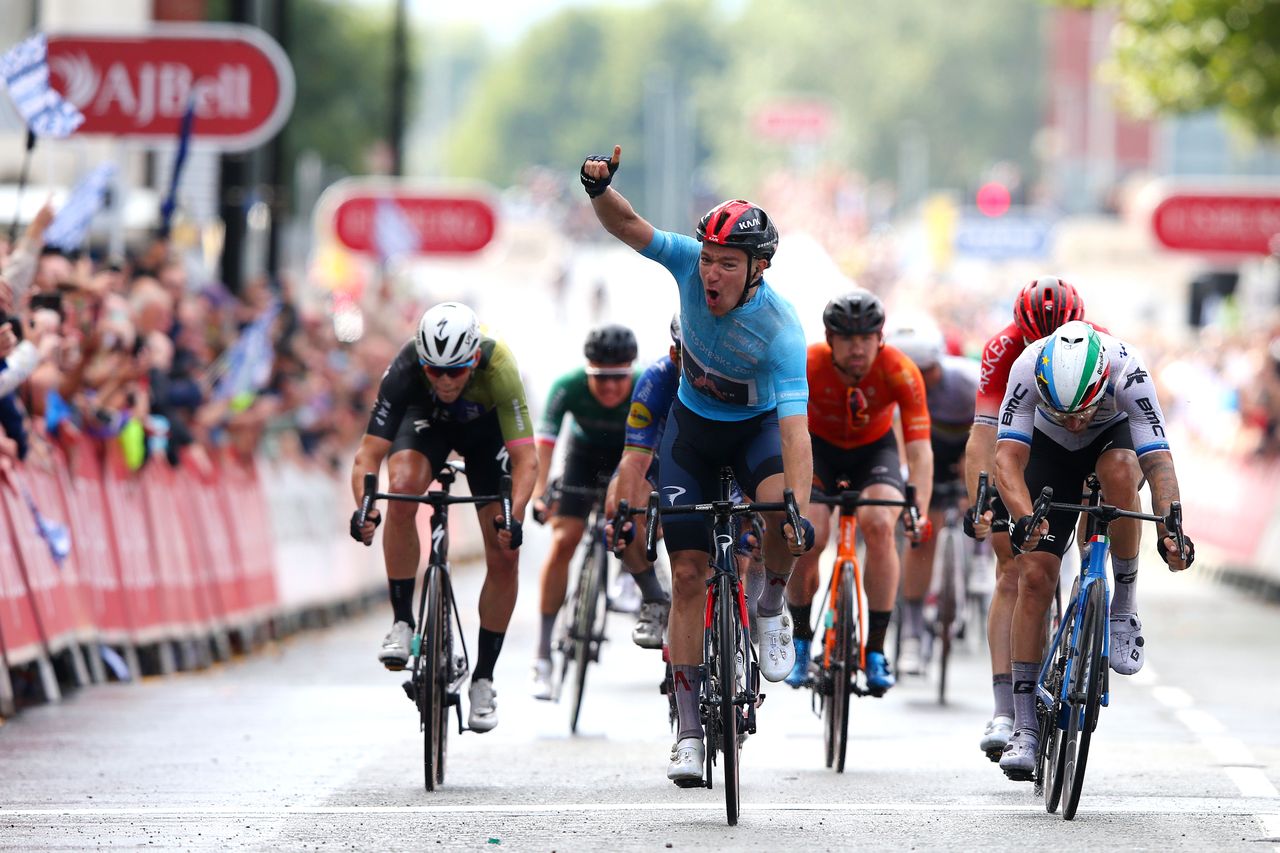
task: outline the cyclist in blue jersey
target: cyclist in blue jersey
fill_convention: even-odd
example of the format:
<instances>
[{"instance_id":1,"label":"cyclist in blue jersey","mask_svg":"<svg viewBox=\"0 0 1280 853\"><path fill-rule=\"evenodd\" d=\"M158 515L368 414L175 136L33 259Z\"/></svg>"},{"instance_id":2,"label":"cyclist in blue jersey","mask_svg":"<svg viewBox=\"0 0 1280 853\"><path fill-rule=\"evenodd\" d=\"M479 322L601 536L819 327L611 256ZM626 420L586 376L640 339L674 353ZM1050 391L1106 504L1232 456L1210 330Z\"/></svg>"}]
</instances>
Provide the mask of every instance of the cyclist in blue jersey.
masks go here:
<instances>
[{"instance_id":1,"label":"cyclist in blue jersey","mask_svg":"<svg viewBox=\"0 0 1280 853\"><path fill-rule=\"evenodd\" d=\"M676 394L680 353L679 322L677 314L671 321L672 344L668 355L657 360L643 372L633 392L627 421L624 448L606 497L606 516L613 517L619 500L626 499L632 507L643 506L650 491L659 485L657 451L665 428L668 412ZM670 598L665 596L660 599L645 596L633 634L633 640L640 648L661 649L670 609ZM655 570L647 563L643 546L645 531L643 516L637 516L626 530L630 542L623 554L623 560L630 566L644 565L650 574ZM612 525L608 525L607 534L612 537Z\"/></svg>"},{"instance_id":2,"label":"cyclist in blue jersey","mask_svg":"<svg viewBox=\"0 0 1280 853\"><path fill-rule=\"evenodd\" d=\"M759 501L782 501L784 487L793 490L802 515L807 511L812 480L812 451L807 425L806 343L795 311L762 278L777 247L777 230L764 210L742 199L722 203L703 216L697 227L697 239L653 228L610 183L620 164L621 148L615 145L612 156L587 157L579 173L601 225L614 237L668 269L679 288L682 345L681 380L661 444L660 490L666 505L713 500L721 467L730 466L745 494ZM709 525L698 517L675 517L664 521L664 533L672 564L673 603L669 621L669 643L679 723L667 776L678 784L695 783L702 776L705 753L698 697L698 668L702 661L703 607L709 560ZM761 672L769 681L782 681L794 664L791 621L784 605L785 586L796 556L813 545L813 529L806 519L795 532L780 514L768 519L764 547L767 581L758 603Z\"/></svg>"}]
</instances>

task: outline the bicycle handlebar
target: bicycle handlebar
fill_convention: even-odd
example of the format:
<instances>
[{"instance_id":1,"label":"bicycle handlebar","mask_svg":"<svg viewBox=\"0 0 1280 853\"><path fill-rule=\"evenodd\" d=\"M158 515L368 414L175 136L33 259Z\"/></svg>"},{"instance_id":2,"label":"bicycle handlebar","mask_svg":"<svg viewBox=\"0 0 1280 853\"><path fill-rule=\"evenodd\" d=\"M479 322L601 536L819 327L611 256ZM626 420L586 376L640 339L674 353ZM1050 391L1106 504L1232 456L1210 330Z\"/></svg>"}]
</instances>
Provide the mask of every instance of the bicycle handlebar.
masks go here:
<instances>
[{"instance_id":1,"label":"bicycle handlebar","mask_svg":"<svg viewBox=\"0 0 1280 853\"><path fill-rule=\"evenodd\" d=\"M363 481L364 493L362 497L358 520L359 526L363 527L366 522L368 513L372 508L377 494L378 476L376 472L366 472Z\"/></svg>"},{"instance_id":2,"label":"bicycle handlebar","mask_svg":"<svg viewBox=\"0 0 1280 853\"><path fill-rule=\"evenodd\" d=\"M989 474L985 471L979 472L975 504L971 510L971 517L975 525L981 518L983 513L986 512L989 498L990 489Z\"/></svg>"},{"instance_id":3,"label":"bicycle handlebar","mask_svg":"<svg viewBox=\"0 0 1280 853\"><path fill-rule=\"evenodd\" d=\"M784 489L782 502L759 502L735 504L730 501L714 501L697 504L675 505L663 508L659 506L659 496L657 490L650 493L646 510L646 557L651 562L656 559L656 531L658 518L663 515L684 515L695 514L714 515L723 513L732 516L763 512L784 512L797 540L801 536L800 515L793 489Z\"/></svg>"},{"instance_id":4,"label":"bicycle handlebar","mask_svg":"<svg viewBox=\"0 0 1280 853\"><path fill-rule=\"evenodd\" d=\"M904 522L910 532L919 528L919 514L915 499L916 493L914 484L907 483L905 487L905 497L898 499L863 498L861 490L842 490L837 495L814 494L811 498L811 502L840 508L841 512L851 512L860 506L878 506L899 507L904 510Z\"/></svg>"}]
</instances>

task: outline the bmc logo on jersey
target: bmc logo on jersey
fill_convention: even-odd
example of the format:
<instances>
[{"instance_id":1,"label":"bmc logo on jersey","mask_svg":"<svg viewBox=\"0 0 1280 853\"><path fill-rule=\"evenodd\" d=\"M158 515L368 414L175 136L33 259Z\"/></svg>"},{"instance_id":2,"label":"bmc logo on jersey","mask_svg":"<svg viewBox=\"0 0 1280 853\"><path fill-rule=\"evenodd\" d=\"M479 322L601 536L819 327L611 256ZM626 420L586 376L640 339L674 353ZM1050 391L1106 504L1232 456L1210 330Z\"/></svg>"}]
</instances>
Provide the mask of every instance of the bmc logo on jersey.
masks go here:
<instances>
[{"instance_id":1,"label":"bmc logo on jersey","mask_svg":"<svg viewBox=\"0 0 1280 853\"><path fill-rule=\"evenodd\" d=\"M1021 401L1026 397L1029 392L1029 388L1024 388L1019 382L1010 394L1001 417L1001 424L1005 426L1011 425L1014 417L1014 413L1017 409Z\"/></svg>"},{"instance_id":2,"label":"bmc logo on jersey","mask_svg":"<svg viewBox=\"0 0 1280 853\"><path fill-rule=\"evenodd\" d=\"M653 420L652 414L646 405L638 401L632 403L627 421L627 427L634 429L642 429L646 428L652 424Z\"/></svg>"}]
</instances>

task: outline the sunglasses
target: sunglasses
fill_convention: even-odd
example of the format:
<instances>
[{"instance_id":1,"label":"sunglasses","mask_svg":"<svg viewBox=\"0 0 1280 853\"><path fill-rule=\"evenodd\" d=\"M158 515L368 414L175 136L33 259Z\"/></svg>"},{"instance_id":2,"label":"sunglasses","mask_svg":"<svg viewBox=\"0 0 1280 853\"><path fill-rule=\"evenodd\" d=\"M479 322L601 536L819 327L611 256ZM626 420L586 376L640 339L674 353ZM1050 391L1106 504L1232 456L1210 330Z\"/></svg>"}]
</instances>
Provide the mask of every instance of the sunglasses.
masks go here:
<instances>
[{"instance_id":1,"label":"sunglasses","mask_svg":"<svg viewBox=\"0 0 1280 853\"><path fill-rule=\"evenodd\" d=\"M456 366L440 367L427 364L426 361L420 358L419 363L425 370L427 374L434 378L449 377L453 378L463 375L475 365L471 363Z\"/></svg>"},{"instance_id":2,"label":"sunglasses","mask_svg":"<svg viewBox=\"0 0 1280 853\"><path fill-rule=\"evenodd\" d=\"M1102 400L1100 397L1095 403L1083 409L1073 412L1061 412L1043 405L1041 409L1048 418L1055 423L1066 427L1090 422L1100 407Z\"/></svg>"}]
</instances>

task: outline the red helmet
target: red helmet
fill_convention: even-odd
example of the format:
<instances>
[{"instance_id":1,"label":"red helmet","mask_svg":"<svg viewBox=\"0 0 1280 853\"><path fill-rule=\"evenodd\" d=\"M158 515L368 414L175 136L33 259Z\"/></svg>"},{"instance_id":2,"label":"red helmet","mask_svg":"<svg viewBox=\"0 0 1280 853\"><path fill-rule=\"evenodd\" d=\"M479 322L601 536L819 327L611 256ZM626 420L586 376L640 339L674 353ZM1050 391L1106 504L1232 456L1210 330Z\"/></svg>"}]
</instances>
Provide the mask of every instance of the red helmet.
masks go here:
<instances>
[{"instance_id":1,"label":"red helmet","mask_svg":"<svg viewBox=\"0 0 1280 853\"><path fill-rule=\"evenodd\" d=\"M743 250L750 258L771 259L778 245L778 232L768 215L752 202L739 199L724 202L716 206L701 218L696 230L698 240Z\"/></svg>"},{"instance_id":2,"label":"red helmet","mask_svg":"<svg viewBox=\"0 0 1280 853\"><path fill-rule=\"evenodd\" d=\"M1068 322L1083 319L1085 311L1083 301L1073 285L1055 276L1044 276L1030 283L1022 289L1015 302L1014 309L1014 322L1025 339L1037 340L1051 334L1062 325Z\"/></svg>"}]
</instances>

